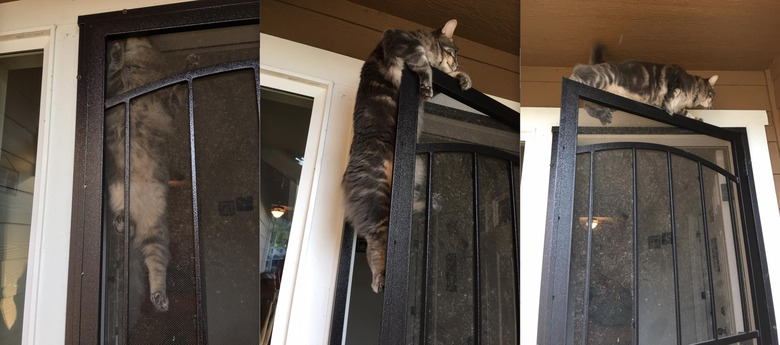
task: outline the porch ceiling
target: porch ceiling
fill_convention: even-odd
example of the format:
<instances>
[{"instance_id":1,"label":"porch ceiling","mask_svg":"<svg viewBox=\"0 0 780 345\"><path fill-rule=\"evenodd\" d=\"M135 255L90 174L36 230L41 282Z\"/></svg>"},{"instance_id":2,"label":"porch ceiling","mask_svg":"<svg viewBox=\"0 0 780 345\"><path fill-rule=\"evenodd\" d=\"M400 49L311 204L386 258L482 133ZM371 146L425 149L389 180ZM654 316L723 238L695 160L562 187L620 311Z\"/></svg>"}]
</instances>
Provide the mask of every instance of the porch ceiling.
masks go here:
<instances>
[{"instance_id":1,"label":"porch ceiling","mask_svg":"<svg viewBox=\"0 0 780 345\"><path fill-rule=\"evenodd\" d=\"M396 0L392 1L380 0L349 0L350 2L430 27L440 27L449 19L457 19L459 24L455 33L456 37L462 37L517 56L520 46L520 7L517 0L486 0L482 1L460 0L429 0L425 1L413 0Z\"/></svg>"},{"instance_id":2,"label":"porch ceiling","mask_svg":"<svg viewBox=\"0 0 780 345\"><path fill-rule=\"evenodd\" d=\"M568 0L551 1L539 0L521 0L521 61L523 66L548 66L563 67L587 62L591 45L595 41L603 42L607 50L605 59L615 61L633 59L678 64L687 69L702 70L762 70L771 66L773 60L780 55L780 2L773 0L708 0L692 1L662 0L649 2L640 0L596 0L590 1Z\"/></svg>"}]
</instances>

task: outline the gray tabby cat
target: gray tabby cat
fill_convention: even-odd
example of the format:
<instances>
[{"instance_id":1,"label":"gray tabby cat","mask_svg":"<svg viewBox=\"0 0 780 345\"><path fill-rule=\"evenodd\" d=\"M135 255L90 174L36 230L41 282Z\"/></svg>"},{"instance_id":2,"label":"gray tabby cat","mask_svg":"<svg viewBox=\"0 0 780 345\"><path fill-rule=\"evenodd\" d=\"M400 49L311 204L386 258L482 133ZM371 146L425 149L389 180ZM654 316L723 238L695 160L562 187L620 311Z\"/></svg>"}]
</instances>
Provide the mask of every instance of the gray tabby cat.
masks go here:
<instances>
[{"instance_id":1,"label":"gray tabby cat","mask_svg":"<svg viewBox=\"0 0 780 345\"><path fill-rule=\"evenodd\" d=\"M698 107L711 108L713 98L715 94L714 86L718 78L717 74L709 78L704 78L689 74L679 66L636 61L627 61L618 63L602 61L603 46L596 44L593 48L589 65L576 65L570 79L631 99L648 104L665 110L669 115L678 114L687 116L687 109ZM612 109L587 104L585 107L590 115L597 118L604 124L610 123L612 119Z\"/></svg>"},{"instance_id":2,"label":"gray tabby cat","mask_svg":"<svg viewBox=\"0 0 780 345\"><path fill-rule=\"evenodd\" d=\"M161 312L169 310L169 302L166 293L166 278L169 259L169 239L167 219L168 189L167 140L172 130L172 103L173 92L170 87L131 100L130 171L130 204L129 225L131 250L140 255L148 274L150 299L156 310ZM161 78L158 63L162 60L160 54L147 39L137 38L115 41L109 48L106 97L112 97ZM126 230L124 220L125 128L124 103L106 110L105 146L106 150L105 169L108 188L108 200L110 209L114 217L113 224L116 231L120 233ZM130 277L131 293L143 287L143 280L139 277ZM144 270L130 268L131 274L140 275ZM140 263L132 262L130 267L139 267ZM135 310L136 306L131 306L131 315Z\"/></svg>"},{"instance_id":3,"label":"gray tabby cat","mask_svg":"<svg viewBox=\"0 0 780 345\"><path fill-rule=\"evenodd\" d=\"M372 288L375 292L384 291L387 237L390 208L390 196L398 97L402 70L405 64L419 76L421 97L429 100L433 95L431 66L443 71L458 79L463 91L471 87L471 79L465 74L457 71L457 49L453 42L453 33L457 25L457 20L450 20L440 29L432 31L424 30L407 31L395 29L385 31L382 39L363 65L354 110L354 132L350 152L350 160L342 181L342 186L345 192L346 219L353 227L358 235L366 239L368 262L372 272Z\"/></svg>"}]
</instances>

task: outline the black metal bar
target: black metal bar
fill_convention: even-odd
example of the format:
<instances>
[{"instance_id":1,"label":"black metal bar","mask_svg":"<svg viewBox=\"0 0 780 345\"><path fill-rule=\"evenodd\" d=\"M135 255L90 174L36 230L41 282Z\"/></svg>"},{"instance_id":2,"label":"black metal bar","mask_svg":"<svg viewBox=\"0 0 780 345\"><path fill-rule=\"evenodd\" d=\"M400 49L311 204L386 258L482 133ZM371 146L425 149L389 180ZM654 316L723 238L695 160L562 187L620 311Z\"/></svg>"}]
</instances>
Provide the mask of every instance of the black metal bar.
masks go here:
<instances>
[{"instance_id":1,"label":"black metal bar","mask_svg":"<svg viewBox=\"0 0 780 345\"><path fill-rule=\"evenodd\" d=\"M195 282L197 306L197 315L196 320L198 333L197 338L198 344L207 344L208 339L207 334L207 325L205 309L205 297L202 278L199 223L197 183L195 137L194 113L193 80L189 78L188 83L188 101L190 141L191 167L192 191L193 223L194 258Z\"/></svg>"},{"instance_id":2,"label":"black metal bar","mask_svg":"<svg viewBox=\"0 0 780 345\"><path fill-rule=\"evenodd\" d=\"M259 56L253 68L256 95L257 117L257 132L258 138L257 140L258 158L257 181L262 181L261 163L262 141L261 95L261 89L259 63ZM340 325L337 330L344 330L344 316L346 312L346 296L347 288L341 295L337 289L334 299L334 313L331 323L332 327L338 323L336 316L341 315ZM345 277L340 275L337 279L337 284L346 285L348 288L350 283L348 279L350 274L348 269ZM262 280L261 273L258 277L258 300L263 301L262 290ZM258 316L262 323L262 307L258 309ZM262 188L258 185L257 195L260 196L262 193ZM340 298L343 303L341 306L335 304ZM340 338L343 332L335 331ZM335 336L333 328L331 330L331 337ZM339 264L339 275L342 268L341 264ZM258 263L262 262L262 258L258 257ZM354 245L354 238L350 238ZM347 278L346 282L341 278ZM351 235L354 234L354 229ZM352 252L354 254L354 247Z\"/></svg>"},{"instance_id":3,"label":"black metal bar","mask_svg":"<svg viewBox=\"0 0 780 345\"><path fill-rule=\"evenodd\" d=\"M737 343L752 339L757 339L761 334L757 331L748 332L720 339L712 340L705 341L692 344L690 345L720 345L737 344Z\"/></svg>"},{"instance_id":4,"label":"black metal bar","mask_svg":"<svg viewBox=\"0 0 780 345\"><path fill-rule=\"evenodd\" d=\"M596 127L578 127L578 134L583 135L615 134L626 135L668 135L691 134L700 134L694 131L675 127L630 127L608 126L600 126Z\"/></svg>"},{"instance_id":5,"label":"black metal bar","mask_svg":"<svg viewBox=\"0 0 780 345\"><path fill-rule=\"evenodd\" d=\"M704 179L701 161L698 165L699 184L700 186L700 193L702 212L703 229L704 233L704 241L706 254L708 279L710 298L711 311L710 313L712 317L712 328L714 339L718 340L717 327L717 321L714 290L712 274L712 269L709 239L706 205L706 201L704 189Z\"/></svg>"},{"instance_id":6,"label":"black metal bar","mask_svg":"<svg viewBox=\"0 0 780 345\"><path fill-rule=\"evenodd\" d=\"M678 115L671 116L662 109L613 94L572 80L564 77L562 80L563 89L571 89L573 93L582 99L612 108L634 114L639 114L643 117L667 124L691 130L718 138L730 141L736 137L734 132L729 130L708 124L704 122Z\"/></svg>"},{"instance_id":7,"label":"black metal bar","mask_svg":"<svg viewBox=\"0 0 780 345\"><path fill-rule=\"evenodd\" d=\"M480 278L481 274L480 259L480 242L479 233L480 235L479 210L478 167L478 154L473 152L472 157L473 200L474 238L474 306L475 306L474 315L475 344L481 344L481 318L481 283Z\"/></svg>"},{"instance_id":8,"label":"black metal bar","mask_svg":"<svg viewBox=\"0 0 780 345\"><path fill-rule=\"evenodd\" d=\"M668 171L670 220L672 239L673 261L674 286L676 331L677 344L682 345L681 322L680 298L679 285L678 253L677 251L677 240L674 195L674 190L673 183L674 179L672 164L672 153L667 151L667 165Z\"/></svg>"},{"instance_id":9,"label":"black metal bar","mask_svg":"<svg viewBox=\"0 0 780 345\"><path fill-rule=\"evenodd\" d=\"M477 144L461 143L419 143L416 147L416 152L419 153L446 152L470 152L511 161L519 164L519 158L517 154L511 153L487 146Z\"/></svg>"},{"instance_id":10,"label":"black metal bar","mask_svg":"<svg viewBox=\"0 0 780 345\"><path fill-rule=\"evenodd\" d=\"M329 343L335 345L343 343L343 337L347 324L346 319L347 297L349 289L351 273L351 266L355 253L355 234L353 228L345 222L342 240L341 251L339 257L338 275L334 301L333 314L331 321L331 327Z\"/></svg>"},{"instance_id":11,"label":"black metal bar","mask_svg":"<svg viewBox=\"0 0 780 345\"><path fill-rule=\"evenodd\" d=\"M577 149L578 153L594 151L635 148L646 150L652 150L666 152L670 152L683 157L699 162L733 181L738 181L737 177L724 169L709 161L699 156L683 150L674 147L657 144L638 142L612 142L610 143L605 143L579 146Z\"/></svg>"},{"instance_id":12,"label":"black metal bar","mask_svg":"<svg viewBox=\"0 0 780 345\"><path fill-rule=\"evenodd\" d=\"M515 333L516 339L515 343L519 344L520 334L520 263L519 265L520 256L519 247L520 249L518 226L517 201L516 198L516 187L514 177L514 167L512 161L508 161L509 173L510 197L510 204L512 208L511 215L513 238L513 246L515 282L515 315L516 329Z\"/></svg>"},{"instance_id":13,"label":"black metal bar","mask_svg":"<svg viewBox=\"0 0 780 345\"><path fill-rule=\"evenodd\" d=\"M511 109L473 88L462 92L458 81L446 74L446 73L434 68L433 72L434 90L439 91L474 109L494 118L503 123L515 129L519 129L519 123L520 117L519 113Z\"/></svg>"},{"instance_id":14,"label":"black metal bar","mask_svg":"<svg viewBox=\"0 0 780 345\"><path fill-rule=\"evenodd\" d=\"M109 98L105 102L105 108L107 109L117 104L128 101L128 100L153 91L172 85L195 79L220 73L228 72L245 69L252 69L257 70L259 63L259 59L247 59L249 60L234 61L205 67L173 75L151 82Z\"/></svg>"},{"instance_id":15,"label":"black metal bar","mask_svg":"<svg viewBox=\"0 0 780 345\"><path fill-rule=\"evenodd\" d=\"M638 197L637 160L637 155L636 148L632 148L632 181L633 215L633 256L634 286L633 290L634 294L633 299L633 314L634 322L632 323L634 344L639 344L639 335L638 331L639 327L639 281L638 277L639 273L638 261L639 263L638 244L638 206L637 201Z\"/></svg>"},{"instance_id":16,"label":"black metal bar","mask_svg":"<svg viewBox=\"0 0 780 345\"><path fill-rule=\"evenodd\" d=\"M125 153L124 162L124 211L123 218L124 222L123 237L123 281L121 309L121 322L119 330L120 336L120 344L126 344L129 338L128 329L129 311L128 307L129 289L129 274L130 262L129 258L130 232L130 166L131 162L130 145L131 126L130 115L130 100L125 102L125 132L124 149Z\"/></svg>"},{"instance_id":17,"label":"black metal bar","mask_svg":"<svg viewBox=\"0 0 780 345\"><path fill-rule=\"evenodd\" d=\"M732 186L730 181L726 181L727 187L727 195L729 206L729 213L731 221L733 241L735 247L737 272L738 276L740 293L741 308L743 319L743 330L748 331L749 329L748 324L747 309L746 311L747 302L745 294L745 279L746 277L743 272L742 252L744 247L740 245L736 220L734 202L732 190Z\"/></svg>"},{"instance_id":18,"label":"black metal bar","mask_svg":"<svg viewBox=\"0 0 780 345\"><path fill-rule=\"evenodd\" d=\"M544 331L539 332L539 340L544 339L546 344L568 344L574 328L568 324L568 289L570 273L571 246L574 197L574 184L576 168L578 110L579 95L577 93L578 89L564 86L562 92L560 125L556 150L554 184L551 192L552 204L548 209L551 221L546 232L554 234L551 240L551 253L545 257L544 265L552 269L547 282L542 283L548 287L541 292L545 301L543 314L547 319L539 321L545 323Z\"/></svg>"},{"instance_id":19,"label":"black metal bar","mask_svg":"<svg viewBox=\"0 0 780 345\"><path fill-rule=\"evenodd\" d=\"M582 345L587 345L590 300L590 271L592 255L592 231L593 215L594 181L594 167L595 153L591 152L589 155L590 158L589 165L590 172L589 177L589 189L588 212L588 220L586 224L587 238L586 267L585 272L583 308Z\"/></svg>"},{"instance_id":20,"label":"black metal bar","mask_svg":"<svg viewBox=\"0 0 780 345\"><path fill-rule=\"evenodd\" d=\"M432 184L433 162L434 153L432 151L428 156L426 210L426 224L423 247L424 249L424 262L422 274L422 295L420 325L420 344L425 344L427 337L427 331L426 327L427 323L427 319L426 315L428 296L428 274L430 267L430 243L431 221L432 199Z\"/></svg>"},{"instance_id":21,"label":"black metal bar","mask_svg":"<svg viewBox=\"0 0 780 345\"><path fill-rule=\"evenodd\" d=\"M734 130L740 134L733 142L732 149L736 162L740 163L735 166L738 176L743 177L737 184L739 202L743 210L740 214L743 226L743 235L746 240L745 247L752 292L752 300L757 329L761 330L759 344L779 344L777 325L770 280L768 273L762 229L758 209L755 184L751 164L751 160L747 134L744 129Z\"/></svg>"},{"instance_id":22,"label":"black metal bar","mask_svg":"<svg viewBox=\"0 0 780 345\"><path fill-rule=\"evenodd\" d=\"M405 68L403 72L399 94L396 139L391 195L391 216L389 220L389 227L386 270L386 281L382 314L380 344L384 345L399 344L405 343L407 319L409 257L410 251L413 202L415 151L415 147L417 128L417 116L419 97L419 80L416 74Z\"/></svg>"},{"instance_id":23,"label":"black metal bar","mask_svg":"<svg viewBox=\"0 0 780 345\"><path fill-rule=\"evenodd\" d=\"M559 241L559 236L549 229L553 228L555 221L556 214L552 211L557 203L555 196L558 182L556 176L558 171L556 158L557 154L559 135L556 127L553 127L552 134L551 160L549 178L550 183L548 187L547 213L545 219L545 223L547 227L544 238L544 247L541 276L540 293L539 321L537 325L537 344L550 344L550 333L552 314L552 308L553 296L551 292L554 281L553 273L556 266L553 255L559 253L555 251L556 240Z\"/></svg>"}]
</instances>

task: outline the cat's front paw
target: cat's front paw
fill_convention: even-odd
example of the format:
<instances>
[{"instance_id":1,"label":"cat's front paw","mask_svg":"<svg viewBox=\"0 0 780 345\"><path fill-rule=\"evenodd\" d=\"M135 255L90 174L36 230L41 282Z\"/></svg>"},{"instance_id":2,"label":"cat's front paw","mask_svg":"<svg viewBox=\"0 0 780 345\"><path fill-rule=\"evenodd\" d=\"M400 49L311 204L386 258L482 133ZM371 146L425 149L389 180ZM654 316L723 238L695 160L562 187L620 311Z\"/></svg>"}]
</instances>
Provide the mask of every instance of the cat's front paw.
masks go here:
<instances>
[{"instance_id":1,"label":"cat's front paw","mask_svg":"<svg viewBox=\"0 0 780 345\"><path fill-rule=\"evenodd\" d=\"M456 76L455 75L457 81L459 82L460 86L463 91L470 89L472 87L472 83L470 78L467 74L459 72Z\"/></svg>"},{"instance_id":2,"label":"cat's front paw","mask_svg":"<svg viewBox=\"0 0 780 345\"><path fill-rule=\"evenodd\" d=\"M424 85L424 84L420 86L420 95L424 100L428 100L432 98L433 96L433 91L431 86L429 85Z\"/></svg>"},{"instance_id":3,"label":"cat's front paw","mask_svg":"<svg viewBox=\"0 0 780 345\"><path fill-rule=\"evenodd\" d=\"M383 292L384 291L385 283L385 270L382 270L382 272L378 273L373 276L371 287L375 293Z\"/></svg>"},{"instance_id":4,"label":"cat's front paw","mask_svg":"<svg viewBox=\"0 0 780 345\"><path fill-rule=\"evenodd\" d=\"M164 312L168 310L169 306L169 302L167 297L164 293L158 292L154 292L153 294L152 292L150 299L155 308L158 312Z\"/></svg>"}]
</instances>

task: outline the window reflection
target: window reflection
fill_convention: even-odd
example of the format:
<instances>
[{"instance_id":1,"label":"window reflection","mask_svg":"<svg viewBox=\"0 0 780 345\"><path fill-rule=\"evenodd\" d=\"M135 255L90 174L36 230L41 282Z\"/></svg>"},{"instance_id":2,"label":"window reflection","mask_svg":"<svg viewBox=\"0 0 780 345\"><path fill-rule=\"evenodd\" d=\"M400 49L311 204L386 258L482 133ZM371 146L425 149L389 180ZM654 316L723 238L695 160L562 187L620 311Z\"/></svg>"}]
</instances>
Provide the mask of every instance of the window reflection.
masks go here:
<instances>
[{"instance_id":1,"label":"window reflection","mask_svg":"<svg viewBox=\"0 0 780 345\"><path fill-rule=\"evenodd\" d=\"M26 283L26 277L36 170L36 161L42 69L42 54L38 52L0 56L0 133L2 137L0 144L0 344L21 344Z\"/></svg>"}]
</instances>

